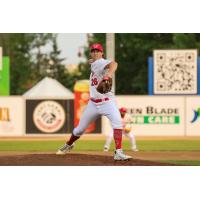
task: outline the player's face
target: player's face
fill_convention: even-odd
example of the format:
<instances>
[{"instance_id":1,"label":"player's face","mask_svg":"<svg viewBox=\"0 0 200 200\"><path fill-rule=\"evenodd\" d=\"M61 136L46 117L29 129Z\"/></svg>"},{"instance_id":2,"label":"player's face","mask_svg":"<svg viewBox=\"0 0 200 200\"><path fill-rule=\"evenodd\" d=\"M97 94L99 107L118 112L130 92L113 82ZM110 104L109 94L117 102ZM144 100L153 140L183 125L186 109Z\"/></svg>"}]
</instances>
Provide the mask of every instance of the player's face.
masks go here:
<instances>
[{"instance_id":1,"label":"player's face","mask_svg":"<svg viewBox=\"0 0 200 200\"><path fill-rule=\"evenodd\" d=\"M122 118L124 118L126 113L124 112L122 112L120 113Z\"/></svg>"},{"instance_id":2,"label":"player's face","mask_svg":"<svg viewBox=\"0 0 200 200\"><path fill-rule=\"evenodd\" d=\"M100 51L96 49L92 49L90 53L90 55L93 60L97 60L103 57L103 52Z\"/></svg>"}]
</instances>

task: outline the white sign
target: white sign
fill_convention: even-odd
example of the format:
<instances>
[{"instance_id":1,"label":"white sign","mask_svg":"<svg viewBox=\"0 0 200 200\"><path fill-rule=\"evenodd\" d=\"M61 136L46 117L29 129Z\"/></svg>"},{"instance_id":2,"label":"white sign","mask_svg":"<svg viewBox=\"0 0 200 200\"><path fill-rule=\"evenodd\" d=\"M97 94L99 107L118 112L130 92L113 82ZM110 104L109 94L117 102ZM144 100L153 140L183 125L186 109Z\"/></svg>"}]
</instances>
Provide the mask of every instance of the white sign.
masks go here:
<instances>
[{"instance_id":1,"label":"white sign","mask_svg":"<svg viewBox=\"0 0 200 200\"><path fill-rule=\"evenodd\" d=\"M37 106L34 111L33 115L33 119L34 123L38 129L46 133L52 133L58 131L63 125L65 121L65 112L63 108L60 104L55 101L44 101L37 105Z\"/></svg>"},{"instance_id":2,"label":"white sign","mask_svg":"<svg viewBox=\"0 0 200 200\"><path fill-rule=\"evenodd\" d=\"M0 70L2 70L2 66L3 64L2 61L3 63L2 59L3 55L2 51L2 47L0 47Z\"/></svg>"},{"instance_id":3,"label":"white sign","mask_svg":"<svg viewBox=\"0 0 200 200\"><path fill-rule=\"evenodd\" d=\"M197 50L154 50L154 94L197 94L197 57L198 55Z\"/></svg>"},{"instance_id":4,"label":"white sign","mask_svg":"<svg viewBox=\"0 0 200 200\"><path fill-rule=\"evenodd\" d=\"M187 97L186 100L186 135L189 136L199 136L200 134L200 97L195 96L193 97Z\"/></svg>"},{"instance_id":5,"label":"white sign","mask_svg":"<svg viewBox=\"0 0 200 200\"><path fill-rule=\"evenodd\" d=\"M0 100L0 136L19 136L24 135L25 131L25 120L24 114L25 116L24 110L25 106L24 99L21 97L1 97Z\"/></svg>"},{"instance_id":6,"label":"white sign","mask_svg":"<svg viewBox=\"0 0 200 200\"><path fill-rule=\"evenodd\" d=\"M131 118L131 121L135 135L142 136L184 136L184 125L185 121L184 114L184 97L174 96L176 97L164 96L117 96L117 101L118 107L126 107ZM106 128L104 128L105 133L109 128L109 122Z\"/></svg>"}]
</instances>

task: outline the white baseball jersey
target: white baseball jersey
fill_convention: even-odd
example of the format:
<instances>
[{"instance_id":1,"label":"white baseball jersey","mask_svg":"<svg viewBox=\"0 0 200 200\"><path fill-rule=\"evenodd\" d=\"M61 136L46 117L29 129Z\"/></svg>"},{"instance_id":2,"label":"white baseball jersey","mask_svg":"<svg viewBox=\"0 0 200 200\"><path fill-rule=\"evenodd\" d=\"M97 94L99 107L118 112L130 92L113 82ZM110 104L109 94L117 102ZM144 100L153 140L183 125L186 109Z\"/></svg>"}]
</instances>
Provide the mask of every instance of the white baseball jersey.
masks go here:
<instances>
[{"instance_id":1,"label":"white baseball jersey","mask_svg":"<svg viewBox=\"0 0 200 200\"><path fill-rule=\"evenodd\" d=\"M111 92L104 94L99 93L96 89L98 85L103 78L106 74L108 69L104 68L112 61L101 58L101 59L97 60L91 64L90 85L90 97L94 99L102 99L108 97L110 98L108 99L110 100L97 103L90 100L83 113L81 116L78 126L73 130L73 134L76 136L81 136L90 123L95 120L99 117L102 116L106 116L110 121L113 129L122 129L122 126L121 117L115 101L113 92Z\"/></svg>"},{"instance_id":2,"label":"white baseball jersey","mask_svg":"<svg viewBox=\"0 0 200 200\"><path fill-rule=\"evenodd\" d=\"M112 98L113 96L113 91L109 92L105 94L103 94L99 93L96 89L98 85L106 74L108 69L105 69L105 67L112 61L101 58L97 60L91 64L90 84L90 97L96 99L102 99L108 97Z\"/></svg>"}]
</instances>

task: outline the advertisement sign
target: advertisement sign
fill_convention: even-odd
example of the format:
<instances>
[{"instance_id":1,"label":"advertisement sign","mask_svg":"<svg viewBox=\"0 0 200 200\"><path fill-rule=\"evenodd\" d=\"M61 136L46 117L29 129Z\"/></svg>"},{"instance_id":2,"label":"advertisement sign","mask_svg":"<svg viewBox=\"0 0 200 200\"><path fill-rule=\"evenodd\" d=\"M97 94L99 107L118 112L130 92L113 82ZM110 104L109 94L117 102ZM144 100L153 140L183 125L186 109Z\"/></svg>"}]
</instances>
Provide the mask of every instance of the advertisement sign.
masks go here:
<instances>
[{"instance_id":1,"label":"advertisement sign","mask_svg":"<svg viewBox=\"0 0 200 200\"><path fill-rule=\"evenodd\" d=\"M71 133L73 129L73 100L57 99L26 99L26 133L30 134L47 133L45 134L58 133Z\"/></svg>"},{"instance_id":2,"label":"advertisement sign","mask_svg":"<svg viewBox=\"0 0 200 200\"><path fill-rule=\"evenodd\" d=\"M1 97L0 100L0 136L20 136L24 135L24 101L22 97Z\"/></svg>"},{"instance_id":3,"label":"advertisement sign","mask_svg":"<svg viewBox=\"0 0 200 200\"><path fill-rule=\"evenodd\" d=\"M174 94L197 94L197 77L198 71L197 73L198 67L197 69L198 57L198 53L196 49L186 49L184 50L154 50L153 65L154 72L153 75L154 83L153 81L154 89L154 94L167 94L165 95Z\"/></svg>"},{"instance_id":4,"label":"advertisement sign","mask_svg":"<svg viewBox=\"0 0 200 200\"><path fill-rule=\"evenodd\" d=\"M9 67L10 69L9 62L9 57L3 57L2 60L2 69L0 71L0 95L3 96L9 96L10 92L10 71Z\"/></svg>"},{"instance_id":5,"label":"advertisement sign","mask_svg":"<svg viewBox=\"0 0 200 200\"><path fill-rule=\"evenodd\" d=\"M163 96L123 96L117 96L117 101L118 107L126 107L129 115L131 119L131 124L132 124L135 135L142 136L168 136L184 136L184 97L180 97L176 96L177 97Z\"/></svg>"},{"instance_id":6,"label":"advertisement sign","mask_svg":"<svg viewBox=\"0 0 200 200\"><path fill-rule=\"evenodd\" d=\"M187 97L186 100L186 135L189 136L199 136L200 134L200 97L196 96L192 96L194 97Z\"/></svg>"},{"instance_id":7,"label":"advertisement sign","mask_svg":"<svg viewBox=\"0 0 200 200\"><path fill-rule=\"evenodd\" d=\"M75 96L74 103L74 112L75 110L74 119L74 126L76 127L78 124L81 116L84 110L87 105L90 98L89 89L89 80L79 80L81 81L77 81L74 87L74 92ZM85 131L87 133L101 133L101 118L98 119L90 124L89 125Z\"/></svg>"}]
</instances>

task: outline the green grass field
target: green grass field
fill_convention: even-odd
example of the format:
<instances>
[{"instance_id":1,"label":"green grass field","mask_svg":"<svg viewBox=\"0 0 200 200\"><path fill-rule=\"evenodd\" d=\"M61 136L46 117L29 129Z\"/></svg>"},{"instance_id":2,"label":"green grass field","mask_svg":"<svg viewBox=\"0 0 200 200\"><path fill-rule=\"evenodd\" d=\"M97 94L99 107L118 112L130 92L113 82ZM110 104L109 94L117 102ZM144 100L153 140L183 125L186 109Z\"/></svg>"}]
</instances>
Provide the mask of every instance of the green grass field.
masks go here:
<instances>
[{"instance_id":1,"label":"green grass field","mask_svg":"<svg viewBox=\"0 0 200 200\"><path fill-rule=\"evenodd\" d=\"M152 152L163 151L161 152L168 151L174 152L183 151L187 152L194 151L200 151L200 139L188 140L179 140L175 139L165 140L155 140L138 140L137 145L141 153L142 152ZM60 147L64 144L65 140L52 140L48 141L44 140L38 141L39 140L33 141L24 141L16 140L18 141L10 140L6 141L2 140L0 143L0 153L5 151L14 152L54 152ZM76 142L76 146L73 150L74 152L87 151L103 151L104 140L80 140ZM177 164L192 165L200 166L200 157L199 160L174 160L168 159L160 161L165 162ZM128 140L124 140L123 143L123 148L125 151L130 150L130 144ZM112 143L111 150L114 150L114 143Z\"/></svg>"},{"instance_id":2,"label":"green grass field","mask_svg":"<svg viewBox=\"0 0 200 200\"><path fill-rule=\"evenodd\" d=\"M180 163L180 165L193 166L200 166L200 160L170 160L160 161L159 159L159 162L161 162L175 164L179 165Z\"/></svg>"},{"instance_id":3,"label":"green grass field","mask_svg":"<svg viewBox=\"0 0 200 200\"><path fill-rule=\"evenodd\" d=\"M138 140L137 142L138 148L142 151L200 151L200 139L198 140ZM49 152L50 151L54 151L59 147L64 144L64 140L57 140L53 141L0 141L0 151L27 151L36 152L45 151ZM73 151L102 151L104 143L104 141L102 140L80 140L76 142L76 147ZM129 141L124 141L123 144L124 150L128 150L130 149L130 145ZM114 145L112 142L111 150L115 149L114 148Z\"/></svg>"}]
</instances>

